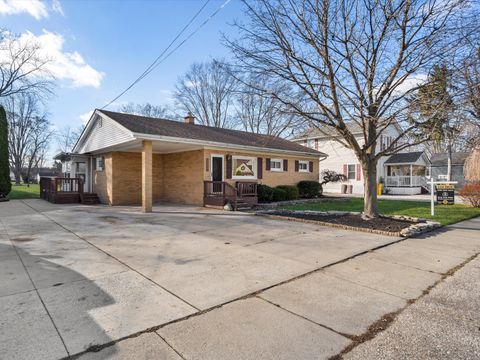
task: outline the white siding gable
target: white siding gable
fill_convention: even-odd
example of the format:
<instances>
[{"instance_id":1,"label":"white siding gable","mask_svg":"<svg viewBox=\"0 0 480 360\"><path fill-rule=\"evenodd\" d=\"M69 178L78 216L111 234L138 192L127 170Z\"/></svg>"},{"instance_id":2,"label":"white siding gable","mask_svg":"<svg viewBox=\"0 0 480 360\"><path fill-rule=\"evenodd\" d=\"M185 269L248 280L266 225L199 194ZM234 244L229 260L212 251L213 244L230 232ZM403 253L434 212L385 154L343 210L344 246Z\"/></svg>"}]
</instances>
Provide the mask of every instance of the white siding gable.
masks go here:
<instances>
[{"instance_id":1,"label":"white siding gable","mask_svg":"<svg viewBox=\"0 0 480 360\"><path fill-rule=\"evenodd\" d=\"M97 151L108 147L126 142L134 138L132 133L114 121L106 117L98 114L92 118L91 123L88 124L85 134L81 137L80 142L76 147L77 153L82 154Z\"/></svg>"}]
</instances>

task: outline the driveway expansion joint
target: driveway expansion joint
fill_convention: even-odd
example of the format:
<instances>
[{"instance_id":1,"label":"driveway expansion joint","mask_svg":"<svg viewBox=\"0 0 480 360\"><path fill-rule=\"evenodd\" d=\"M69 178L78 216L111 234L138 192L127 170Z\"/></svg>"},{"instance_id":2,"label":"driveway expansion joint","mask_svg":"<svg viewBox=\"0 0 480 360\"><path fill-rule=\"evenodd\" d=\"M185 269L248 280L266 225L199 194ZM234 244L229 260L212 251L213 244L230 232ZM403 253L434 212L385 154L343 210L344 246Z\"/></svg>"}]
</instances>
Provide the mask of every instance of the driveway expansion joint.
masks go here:
<instances>
[{"instance_id":1,"label":"driveway expansion joint","mask_svg":"<svg viewBox=\"0 0 480 360\"><path fill-rule=\"evenodd\" d=\"M100 248L95 245L68 228L59 223L47 215L35 209L27 204L31 208L35 211L48 219L66 231L72 234L81 240L87 243L99 251L100 251L118 262L132 271L136 273L157 286L171 295L185 303L199 312L200 309L174 293L163 286L159 284L122 261Z\"/></svg>"},{"instance_id":2,"label":"driveway expansion joint","mask_svg":"<svg viewBox=\"0 0 480 360\"><path fill-rule=\"evenodd\" d=\"M351 340L355 340L355 335L343 333L336 330L328 326L310 319L309 318L294 312L283 307L279 304L273 302L262 297L260 296L262 295L258 295L255 297L266 302L274 306L295 316L305 320L312 323L316 325L324 328L337 334L347 338Z\"/></svg>"}]
</instances>

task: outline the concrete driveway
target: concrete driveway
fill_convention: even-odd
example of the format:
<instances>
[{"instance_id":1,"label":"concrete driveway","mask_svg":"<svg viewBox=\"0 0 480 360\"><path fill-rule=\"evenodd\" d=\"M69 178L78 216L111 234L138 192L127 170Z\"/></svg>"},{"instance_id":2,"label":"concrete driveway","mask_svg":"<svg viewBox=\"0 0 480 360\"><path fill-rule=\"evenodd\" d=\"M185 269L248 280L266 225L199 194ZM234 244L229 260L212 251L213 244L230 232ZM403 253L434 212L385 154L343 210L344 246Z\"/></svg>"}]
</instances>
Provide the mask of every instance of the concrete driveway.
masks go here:
<instances>
[{"instance_id":1,"label":"concrete driveway","mask_svg":"<svg viewBox=\"0 0 480 360\"><path fill-rule=\"evenodd\" d=\"M152 214L141 214L138 208L93 206L53 205L40 200L0 202L0 292L0 359L52 359L81 354L82 359L125 358L230 358L326 358L338 353L384 314L402 309L408 300L420 296L423 290L440 279L442 274L480 250L475 234L463 229L463 242L452 251L448 247L448 238L438 240L437 244L408 240L330 267L330 265L398 240L391 237L347 231L313 225L273 220L240 213L229 213L187 206L158 205Z\"/></svg>"}]
</instances>

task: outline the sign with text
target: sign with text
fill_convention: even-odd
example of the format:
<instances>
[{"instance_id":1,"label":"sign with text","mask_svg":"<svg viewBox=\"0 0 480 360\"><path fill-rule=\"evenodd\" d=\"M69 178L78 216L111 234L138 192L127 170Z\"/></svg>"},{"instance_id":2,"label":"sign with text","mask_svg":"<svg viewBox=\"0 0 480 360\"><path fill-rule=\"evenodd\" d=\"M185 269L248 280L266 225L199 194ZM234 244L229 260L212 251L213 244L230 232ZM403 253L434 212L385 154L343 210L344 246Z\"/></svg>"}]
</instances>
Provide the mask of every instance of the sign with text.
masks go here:
<instances>
[{"instance_id":1,"label":"sign with text","mask_svg":"<svg viewBox=\"0 0 480 360\"><path fill-rule=\"evenodd\" d=\"M435 184L436 196L437 204L450 205L454 204L455 190L455 184L439 183Z\"/></svg>"}]
</instances>

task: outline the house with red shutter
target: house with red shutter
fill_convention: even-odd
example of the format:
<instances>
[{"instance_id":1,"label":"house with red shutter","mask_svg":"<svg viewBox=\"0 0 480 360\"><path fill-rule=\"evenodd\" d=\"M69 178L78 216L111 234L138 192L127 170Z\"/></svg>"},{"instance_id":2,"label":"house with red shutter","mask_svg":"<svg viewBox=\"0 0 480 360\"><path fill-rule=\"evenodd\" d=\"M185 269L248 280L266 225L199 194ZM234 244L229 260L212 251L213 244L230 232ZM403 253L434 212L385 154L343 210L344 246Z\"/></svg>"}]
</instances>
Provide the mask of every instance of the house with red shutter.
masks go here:
<instances>
[{"instance_id":1,"label":"house with red shutter","mask_svg":"<svg viewBox=\"0 0 480 360\"><path fill-rule=\"evenodd\" d=\"M344 192L358 194L364 194L364 180L361 166L355 154L351 148L345 146L337 140L338 136L332 128L324 128L320 131L317 127L308 130L293 141L308 148L327 154L327 158L321 161L321 170L332 170L345 175L348 181L337 183L329 183L324 186L324 192L337 193ZM377 181L383 184L384 192L393 195L413 195L428 191L427 180L430 175L429 170L430 163L428 155L423 151L412 151L416 148L410 148L402 152L388 156L381 157L377 166ZM380 136L377 146L378 151L383 151L399 136L399 132L395 126L389 126ZM350 130L361 145L364 138L362 128L357 124L350 124Z\"/></svg>"}]
</instances>

